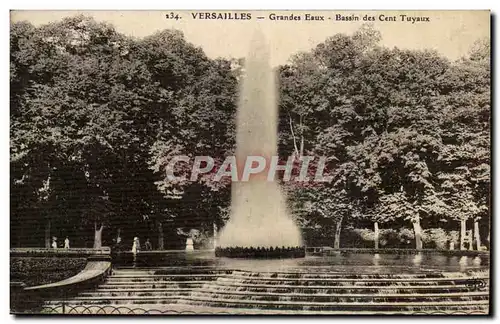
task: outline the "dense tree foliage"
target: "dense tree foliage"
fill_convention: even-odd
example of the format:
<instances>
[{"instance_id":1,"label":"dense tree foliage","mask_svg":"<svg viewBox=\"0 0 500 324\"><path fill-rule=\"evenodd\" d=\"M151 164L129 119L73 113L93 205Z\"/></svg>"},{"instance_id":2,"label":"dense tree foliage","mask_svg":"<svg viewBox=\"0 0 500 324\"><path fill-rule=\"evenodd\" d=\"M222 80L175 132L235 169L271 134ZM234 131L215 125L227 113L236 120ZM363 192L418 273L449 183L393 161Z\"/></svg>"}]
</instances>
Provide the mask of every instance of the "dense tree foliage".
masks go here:
<instances>
[{"instance_id":1,"label":"dense tree foliage","mask_svg":"<svg viewBox=\"0 0 500 324\"><path fill-rule=\"evenodd\" d=\"M351 36L335 35L316 47L312 52L300 55L289 65L281 69L282 85L282 111L288 113L290 131L295 123L297 129L288 143L300 142L300 153L306 148L307 154L333 156L331 168L337 177L328 188L318 187L304 205L319 204L314 213L329 207L328 217L334 222L341 223L345 216L358 225L363 219L375 222L388 223L390 227L402 227L412 223L418 249L422 247L421 237L422 225L454 229L456 220L483 219L484 233L488 233L489 190L490 182L489 119L490 103L489 43L479 40L468 57L456 62L450 62L435 52L392 49L376 46L380 36L368 27ZM301 214L308 224L312 221L311 210ZM344 198L346 190L351 210L346 214ZM283 147L283 151L299 151L294 147ZM283 133L288 134L283 116ZM315 127L305 125L305 119ZM329 190L328 198L323 197Z\"/></svg>"},{"instance_id":2,"label":"dense tree foliage","mask_svg":"<svg viewBox=\"0 0 500 324\"><path fill-rule=\"evenodd\" d=\"M49 245L51 236L72 238L74 246L111 245L119 237L130 243L133 236L149 237L156 248L173 248L182 245L183 235L195 227L202 237L210 236L214 224L218 227L225 225L230 199L230 182L217 183L201 177L196 181L168 181L164 170L173 155L212 156L217 166L234 151L234 121L240 76L244 72L242 60L209 59L200 48L189 43L179 31L165 30L142 39L134 39L118 33L112 26L81 16L38 27L22 22L11 25L11 215L12 245ZM490 173L490 82L489 41L478 40L467 57L452 63L437 52L381 47L381 34L368 25L351 35L335 34L307 53L298 53L286 64L278 67L280 100L279 155L299 158L307 155L328 157L327 169L334 181L312 185L285 185L290 204L309 244L326 244L339 247L342 228L365 227L409 228L414 232L415 247L421 248L424 228L443 228L448 231L469 228L473 222L477 236L489 233Z\"/></svg>"}]
</instances>

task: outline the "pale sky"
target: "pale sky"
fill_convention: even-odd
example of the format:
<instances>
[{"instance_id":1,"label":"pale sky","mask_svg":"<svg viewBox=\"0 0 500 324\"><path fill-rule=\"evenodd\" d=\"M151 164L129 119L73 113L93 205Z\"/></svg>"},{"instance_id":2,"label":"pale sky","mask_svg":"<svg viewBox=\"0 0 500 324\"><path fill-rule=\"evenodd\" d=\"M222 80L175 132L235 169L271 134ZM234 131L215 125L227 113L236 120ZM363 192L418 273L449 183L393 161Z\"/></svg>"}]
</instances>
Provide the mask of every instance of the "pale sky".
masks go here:
<instances>
[{"instance_id":1,"label":"pale sky","mask_svg":"<svg viewBox=\"0 0 500 324\"><path fill-rule=\"evenodd\" d=\"M338 33L351 34L363 24L363 16L367 15L374 16L376 20L373 24L382 34L382 45L410 49L434 49L453 60L465 55L476 39L490 37L490 11L335 11L231 11L236 13L251 12L252 20L203 20L193 19L192 13L208 12L204 11L175 11L183 18L179 20L169 20L164 17L171 11L11 11L11 22L26 20L37 26L79 14L91 16L98 21L105 21L114 25L117 31L130 36L143 37L160 30L173 28L181 30L189 42L201 47L209 57L232 57L237 58L246 56L251 37L256 28L263 30L271 47L271 65L284 64L292 55L300 51L307 51L324 41L328 37ZM294 14L302 17L302 21L271 21L268 15L272 13L279 15L287 15ZM424 16L429 17L430 22L401 22L400 14L417 17ZM337 13L348 17L352 14L360 17L360 21L335 21ZM306 13L325 16L325 21L303 21ZM383 22L378 19L382 13L387 17L396 16L398 21ZM264 20L257 20L256 16L265 16ZM217 11L222 13L230 11Z\"/></svg>"}]
</instances>

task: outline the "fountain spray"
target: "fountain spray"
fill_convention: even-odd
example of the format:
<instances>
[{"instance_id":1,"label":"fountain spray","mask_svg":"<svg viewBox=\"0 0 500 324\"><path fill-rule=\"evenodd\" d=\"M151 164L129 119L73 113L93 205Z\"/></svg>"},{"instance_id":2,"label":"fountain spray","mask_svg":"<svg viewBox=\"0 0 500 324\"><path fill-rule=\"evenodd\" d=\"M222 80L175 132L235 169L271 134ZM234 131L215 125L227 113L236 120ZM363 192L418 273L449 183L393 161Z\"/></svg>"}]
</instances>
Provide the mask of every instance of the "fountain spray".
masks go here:
<instances>
[{"instance_id":1,"label":"fountain spray","mask_svg":"<svg viewBox=\"0 0 500 324\"><path fill-rule=\"evenodd\" d=\"M301 233L292 219L288 210L285 197L277 181L267 181L267 167L262 172L251 175L248 181L238 181L232 183L231 213L229 221L221 231L218 244L221 249L234 247L251 248L261 247L266 248L296 248L302 245ZM276 76L269 63L270 55L269 48L262 33L258 30L253 37L250 51L245 64L246 73L241 86L236 122L236 160L240 179L243 166L254 157L264 158L269 166L271 157L277 155L278 121L277 83Z\"/></svg>"}]
</instances>

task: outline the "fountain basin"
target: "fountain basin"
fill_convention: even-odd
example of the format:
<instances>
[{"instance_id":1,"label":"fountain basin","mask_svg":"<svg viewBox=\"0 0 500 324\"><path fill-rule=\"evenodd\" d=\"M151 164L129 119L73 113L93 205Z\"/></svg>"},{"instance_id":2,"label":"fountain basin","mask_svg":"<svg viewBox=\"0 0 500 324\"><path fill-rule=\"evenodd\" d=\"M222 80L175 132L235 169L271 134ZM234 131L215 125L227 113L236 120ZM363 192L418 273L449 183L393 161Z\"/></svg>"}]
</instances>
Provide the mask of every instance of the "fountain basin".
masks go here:
<instances>
[{"instance_id":1,"label":"fountain basin","mask_svg":"<svg viewBox=\"0 0 500 324\"><path fill-rule=\"evenodd\" d=\"M241 258L264 259L273 259L296 258L301 258L305 257L305 247L291 247L261 248L247 247L243 248L239 247L231 247L227 248L215 248L215 255L218 257Z\"/></svg>"},{"instance_id":2,"label":"fountain basin","mask_svg":"<svg viewBox=\"0 0 500 324\"><path fill-rule=\"evenodd\" d=\"M419 254L414 250L379 250L375 251L347 249L338 250L334 254L332 250L326 254L314 253L308 248L305 257L293 258L244 258L217 256L215 250L196 250L189 252L180 250L176 251L141 251L134 256L131 252L112 253L114 267L131 267L150 268L175 267L184 268L187 273L194 271L200 267L216 270L239 270L261 272L287 272L314 273L323 271L356 274L370 274L375 273L396 274L444 272L464 272L489 269L489 254L484 252L464 251L450 251L424 250L416 263L415 258Z\"/></svg>"}]
</instances>

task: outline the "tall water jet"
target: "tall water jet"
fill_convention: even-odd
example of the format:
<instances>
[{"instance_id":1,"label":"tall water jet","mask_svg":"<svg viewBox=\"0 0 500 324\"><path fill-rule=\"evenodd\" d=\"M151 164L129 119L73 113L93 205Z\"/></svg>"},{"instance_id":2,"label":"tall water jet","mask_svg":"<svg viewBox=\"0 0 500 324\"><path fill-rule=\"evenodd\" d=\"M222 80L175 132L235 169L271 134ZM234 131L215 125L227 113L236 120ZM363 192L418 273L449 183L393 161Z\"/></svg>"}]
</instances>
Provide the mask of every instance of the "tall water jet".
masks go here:
<instances>
[{"instance_id":1,"label":"tall water jet","mask_svg":"<svg viewBox=\"0 0 500 324\"><path fill-rule=\"evenodd\" d=\"M302 245L301 233L289 214L285 198L277 181L267 181L267 173L272 156L277 156L278 115L277 90L276 76L269 63L270 55L269 48L261 32L256 32L251 44L251 48L245 63L245 76L242 83L236 121L236 161L239 181L233 182L230 219L220 234L218 252L222 255L221 250L234 247L253 248L261 247L268 248L284 247L289 251ZM241 181L243 168L249 156L258 156L266 159L266 168L260 173L251 175L248 181Z\"/></svg>"}]
</instances>

